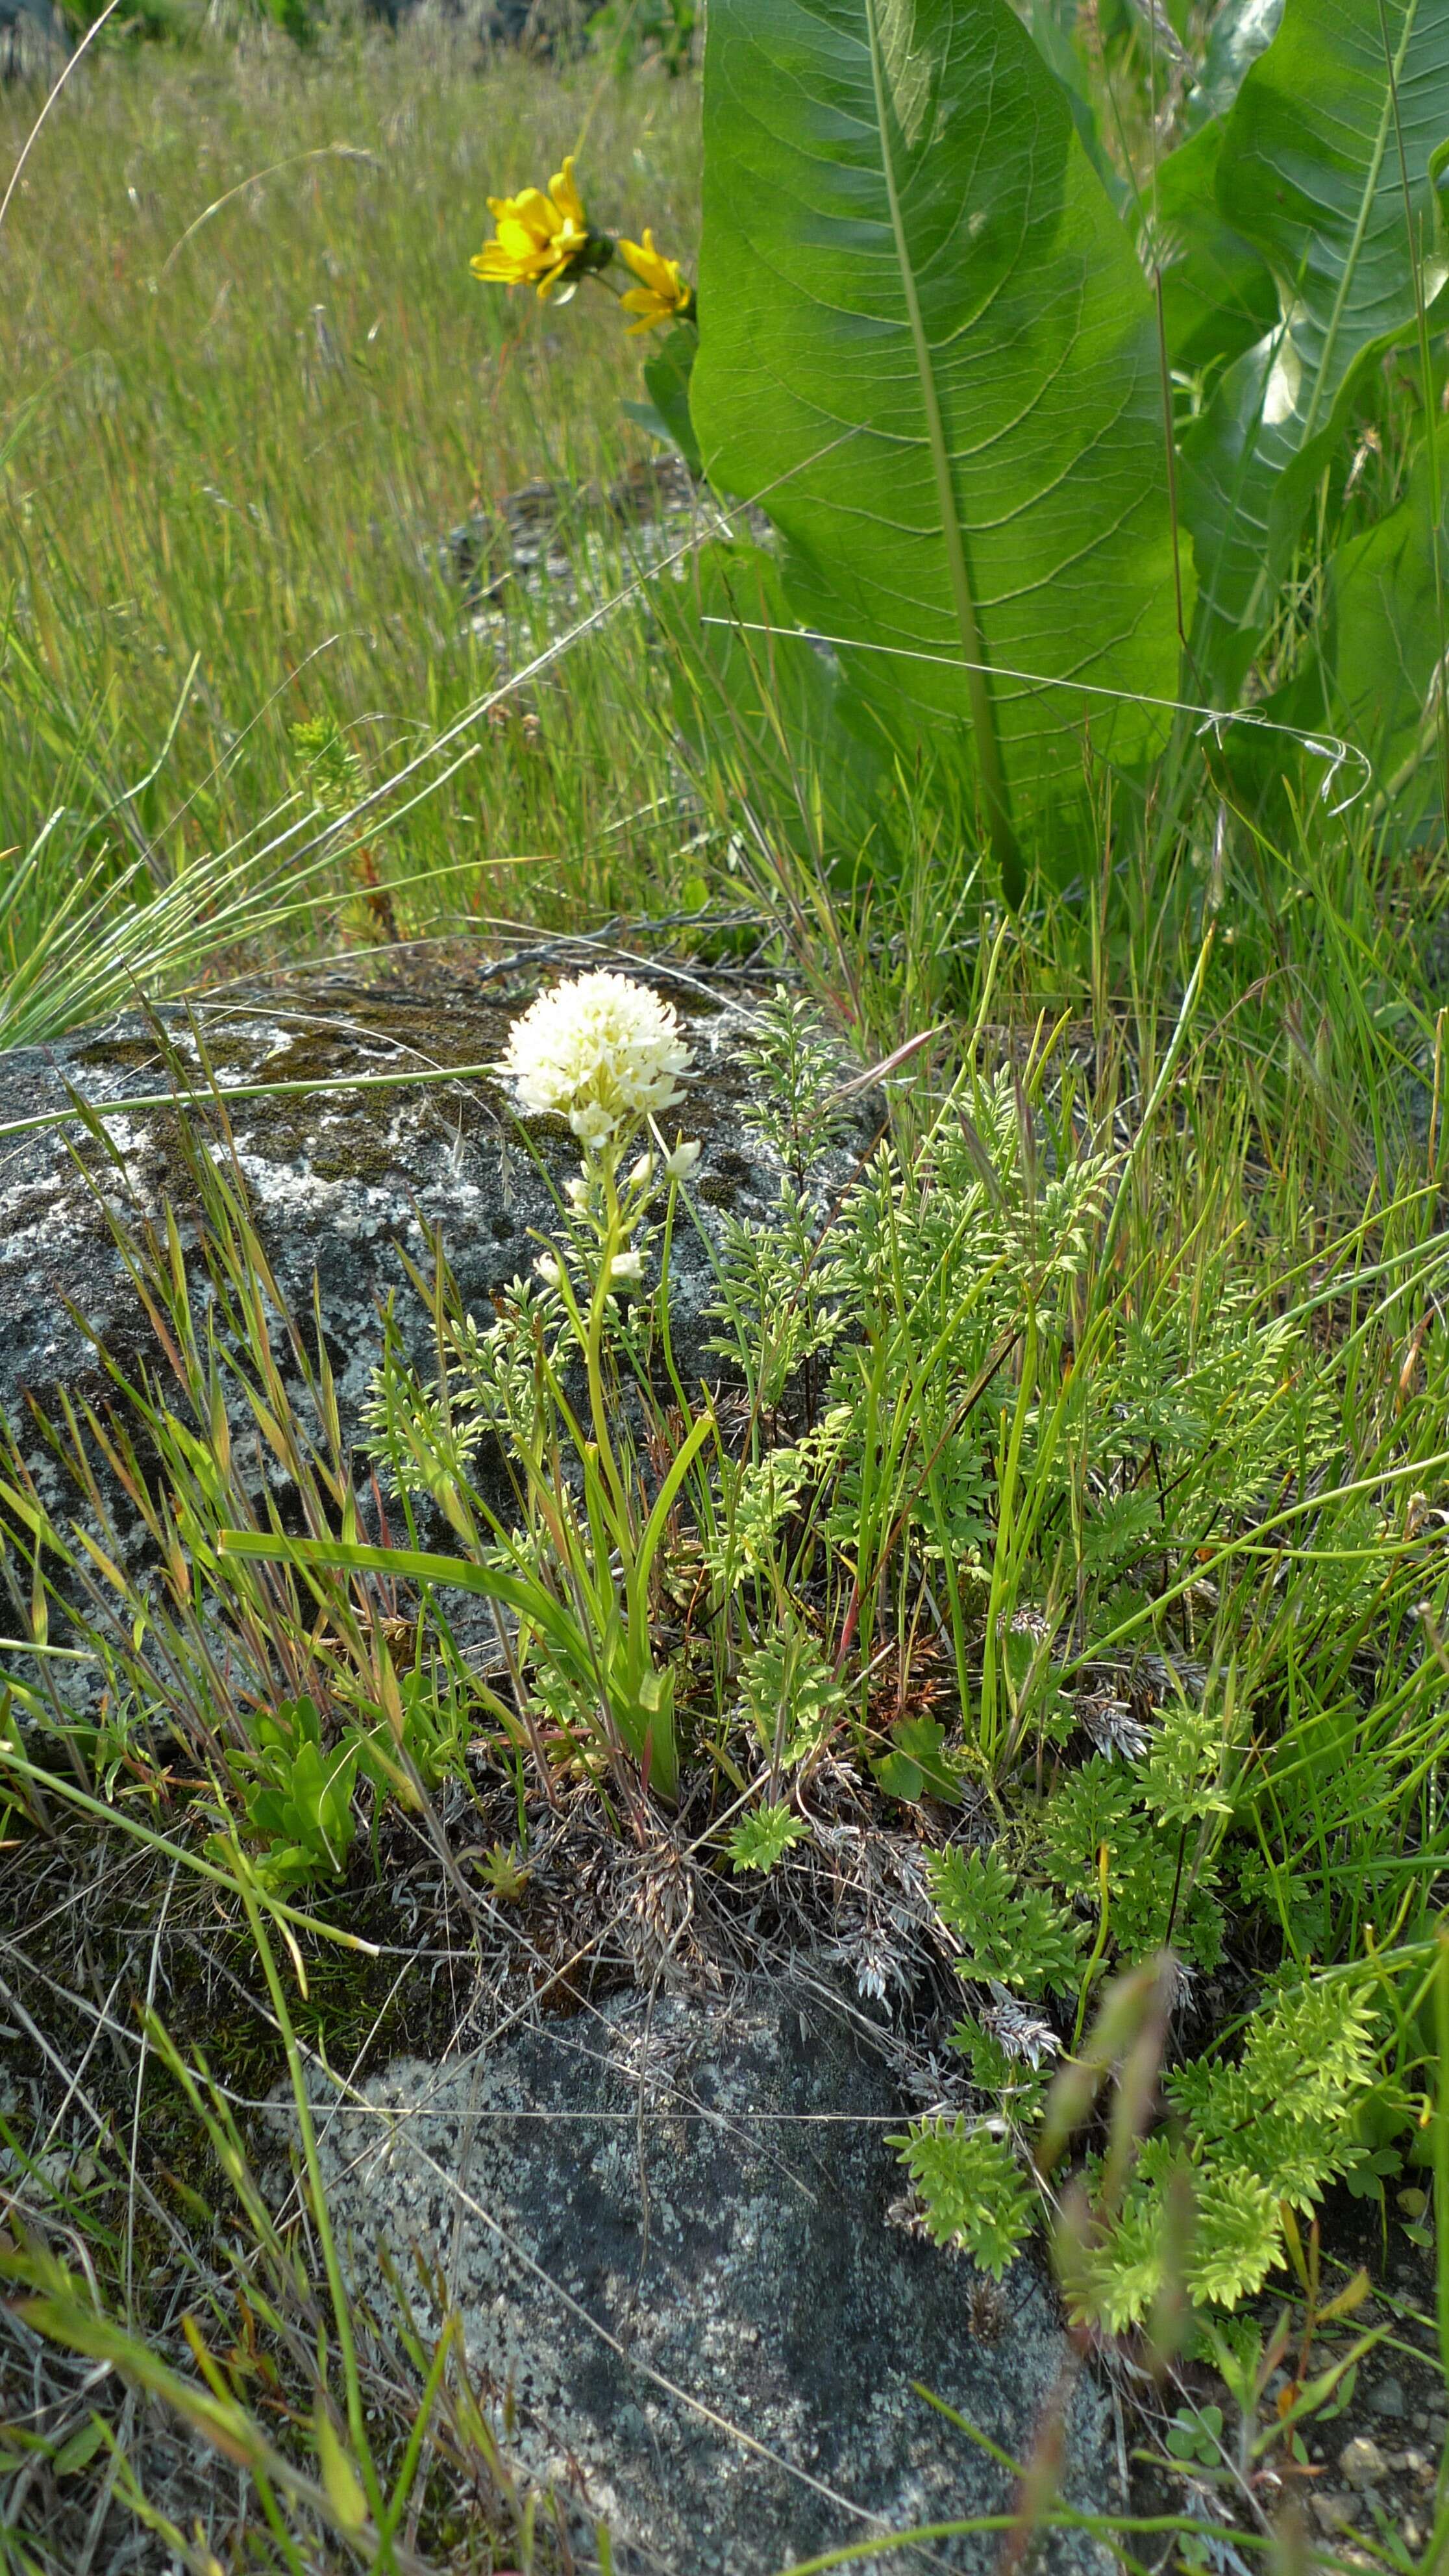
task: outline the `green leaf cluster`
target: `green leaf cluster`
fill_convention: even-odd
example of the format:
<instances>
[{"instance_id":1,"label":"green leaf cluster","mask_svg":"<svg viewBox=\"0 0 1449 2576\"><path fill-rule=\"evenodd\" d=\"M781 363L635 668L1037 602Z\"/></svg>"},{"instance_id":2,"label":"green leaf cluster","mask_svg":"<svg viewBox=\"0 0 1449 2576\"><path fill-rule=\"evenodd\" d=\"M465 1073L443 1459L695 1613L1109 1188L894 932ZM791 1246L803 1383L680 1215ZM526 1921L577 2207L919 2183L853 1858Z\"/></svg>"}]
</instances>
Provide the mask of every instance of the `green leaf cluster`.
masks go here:
<instances>
[{"instance_id":1,"label":"green leaf cluster","mask_svg":"<svg viewBox=\"0 0 1449 2576\"><path fill-rule=\"evenodd\" d=\"M946 1731L938 1720L925 1715L900 1721L893 1729L891 1752L872 1761L873 1774L890 1796L913 1803L929 1796L946 1805L959 1805L964 1794L961 1764L946 1750Z\"/></svg>"},{"instance_id":2,"label":"green leaf cluster","mask_svg":"<svg viewBox=\"0 0 1449 2576\"><path fill-rule=\"evenodd\" d=\"M724 0L710 12L706 44L702 332L690 403L707 473L730 494L762 499L784 541L783 582L796 622L843 641L846 684L888 739L909 751L970 737L995 851L1015 897L1020 887L1011 808L1035 813L1077 793L1082 688L1102 688L1091 714L1127 759L1159 743L1176 664L1173 551L1152 299L1128 239L1085 156L1064 93L1005 0L917 0L907 8L872 0Z\"/></svg>"},{"instance_id":3,"label":"green leaf cluster","mask_svg":"<svg viewBox=\"0 0 1449 2576\"><path fill-rule=\"evenodd\" d=\"M994 1849L965 1851L954 1845L928 1856L927 1867L932 1896L945 1925L961 1947L958 1974L981 1983L1000 1982L1029 1997L1071 1992L1077 1979L1082 1928L1038 1886L1025 1885Z\"/></svg>"},{"instance_id":4,"label":"green leaf cluster","mask_svg":"<svg viewBox=\"0 0 1449 2576\"><path fill-rule=\"evenodd\" d=\"M1140 2147L1121 2203L1070 2258L1066 2286L1077 2311L1117 2333L1141 2323L1174 2279L1197 2308L1232 2308L1259 2290L1284 2260L1285 2211L1310 2211L1330 2182L1349 2176L1372 2154L1356 2131L1356 2113L1374 2084L1378 2038L1369 1997L1349 1982L1285 1976L1262 1996L1234 2056L1221 2047L1172 2071L1164 2087L1171 2120ZM1007 2260L1029 2233L1031 2204L1015 2159L999 2140L959 2118L916 2123L902 2151L933 2236L967 2245L980 2262ZM959 1921L983 1927L961 1972L981 1976L991 1955L1020 1971L1000 1907L986 1901L987 1873L936 1873ZM970 2026L961 2037L979 2076L990 2071ZM1015 2108L1030 2120L1040 2103L1017 2093Z\"/></svg>"},{"instance_id":5,"label":"green leaf cluster","mask_svg":"<svg viewBox=\"0 0 1449 2576\"><path fill-rule=\"evenodd\" d=\"M1169 1941L1196 1966L1209 1969L1219 1964L1224 1949L1224 1914L1216 1889L1217 1870L1210 1849L1189 1855L1186 1842L1188 1816L1178 1814L1170 1825L1158 1813L1152 1769L1142 1773L1096 1753L1082 1767L1065 1775L1038 1815L1036 1857L1043 1872L1069 1898L1097 1908L1101 1852L1105 1849L1111 1940L1119 1958L1133 1963ZM1214 1736L1211 1722L1190 1711L1186 1724L1168 1719L1161 1736L1190 1735L1189 1762L1207 1737L1201 1760L1221 1761L1221 1736ZM1184 1761L1159 1739L1153 1755L1161 1779L1176 1780ZM1204 1818L1231 1811L1214 1788L1196 1792Z\"/></svg>"},{"instance_id":6,"label":"green leaf cluster","mask_svg":"<svg viewBox=\"0 0 1449 2576\"><path fill-rule=\"evenodd\" d=\"M971 2126L960 2114L918 2122L907 2135L889 2142L899 2148L920 2202L924 2229L936 2243L957 2246L998 2281L1032 2234L1037 2208L1036 2198L1007 2142L982 2125Z\"/></svg>"},{"instance_id":7,"label":"green leaf cluster","mask_svg":"<svg viewBox=\"0 0 1449 2576\"><path fill-rule=\"evenodd\" d=\"M232 1778L241 1793L248 1831L264 1846L259 1869L264 1881L278 1893L345 1872L355 1830L353 1794L363 1748L358 1733L349 1729L334 1746L323 1745L319 1715L314 1701L305 1695L258 1714L251 1744L227 1756Z\"/></svg>"},{"instance_id":8,"label":"green leaf cluster","mask_svg":"<svg viewBox=\"0 0 1449 2576\"><path fill-rule=\"evenodd\" d=\"M1093 2253L1078 2293L1114 2332L1141 2321L1176 2268L1195 2306L1230 2308L1256 2293L1284 2262L1284 2211L1310 2212L1329 2183L1349 2175L1367 2152L1356 2133L1355 2110L1374 2082L1378 2035L1369 1998L1349 1981L1284 1977L1264 1995L1250 2020L1236 2060L1218 2051L1175 2069L1166 2082L1167 2101L1182 2123L1177 2148L1164 2133L1143 2149L1120 2217ZM1189 2186L1190 2232L1185 2246L1174 2243L1170 2184L1180 2160Z\"/></svg>"},{"instance_id":9,"label":"green leaf cluster","mask_svg":"<svg viewBox=\"0 0 1449 2576\"><path fill-rule=\"evenodd\" d=\"M735 1874L754 1872L768 1875L791 1847L808 1836L809 1827L803 1818L780 1801L763 1801L736 1824L726 1838L725 1848Z\"/></svg>"},{"instance_id":10,"label":"green leaf cluster","mask_svg":"<svg viewBox=\"0 0 1449 2576\"><path fill-rule=\"evenodd\" d=\"M777 1631L767 1636L742 1659L739 1676L741 1700L763 1752L772 1763L792 1770L821 1748L845 1702L847 1694L815 1637L788 1617Z\"/></svg>"}]
</instances>

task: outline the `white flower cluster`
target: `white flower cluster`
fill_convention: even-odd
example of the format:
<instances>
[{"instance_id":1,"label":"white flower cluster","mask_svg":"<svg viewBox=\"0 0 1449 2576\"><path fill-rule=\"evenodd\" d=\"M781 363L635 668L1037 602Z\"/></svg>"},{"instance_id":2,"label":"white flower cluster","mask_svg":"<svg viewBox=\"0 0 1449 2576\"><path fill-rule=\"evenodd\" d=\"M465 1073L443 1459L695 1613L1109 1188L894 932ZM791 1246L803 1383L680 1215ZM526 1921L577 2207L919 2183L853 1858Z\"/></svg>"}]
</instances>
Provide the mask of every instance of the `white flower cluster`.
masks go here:
<instances>
[{"instance_id":1,"label":"white flower cluster","mask_svg":"<svg viewBox=\"0 0 1449 2576\"><path fill-rule=\"evenodd\" d=\"M601 970L562 984L541 995L510 1029L507 1050L498 1070L513 1082L519 1106L527 1111L561 1113L585 1147L600 1147L673 1104L680 1096L679 1080L692 1061L674 1009L641 983Z\"/></svg>"}]
</instances>

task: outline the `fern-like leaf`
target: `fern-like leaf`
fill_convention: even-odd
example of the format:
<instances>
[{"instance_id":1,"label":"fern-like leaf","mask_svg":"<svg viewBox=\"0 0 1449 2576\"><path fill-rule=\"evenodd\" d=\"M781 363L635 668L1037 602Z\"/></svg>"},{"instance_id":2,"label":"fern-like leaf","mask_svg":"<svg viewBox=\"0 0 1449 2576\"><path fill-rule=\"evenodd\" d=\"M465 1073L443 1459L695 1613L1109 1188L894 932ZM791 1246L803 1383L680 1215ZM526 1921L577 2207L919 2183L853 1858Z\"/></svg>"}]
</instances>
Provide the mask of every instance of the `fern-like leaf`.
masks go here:
<instances>
[{"instance_id":1,"label":"fern-like leaf","mask_svg":"<svg viewBox=\"0 0 1449 2576\"><path fill-rule=\"evenodd\" d=\"M923 2224L935 2242L959 2246L998 2281L1028 2238L1037 2212L1036 2200L1005 2141L983 2128L969 2128L959 2113L952 2121L942 2117L917 2123L907 2135L890 2140L902 2153L922 2204Z\"/></svg>"},{"instance_id":2,"label":"fern-like leaf","mask_svg":"<svg viewBox=\"0 0 1449 2576\"><path fill-rule=\"evenodd\" d=\"M994 1851L965 1853L954 1847L928 1857L929 1880L938 1911L963 1952L957 1969L967 1979L998 1982L1033 1997L1047 1990L1068 1992L1074 1984L1081 1930L1040 1888L1020 1887L1015 1873Z\"/></svg>"}]
</instances>

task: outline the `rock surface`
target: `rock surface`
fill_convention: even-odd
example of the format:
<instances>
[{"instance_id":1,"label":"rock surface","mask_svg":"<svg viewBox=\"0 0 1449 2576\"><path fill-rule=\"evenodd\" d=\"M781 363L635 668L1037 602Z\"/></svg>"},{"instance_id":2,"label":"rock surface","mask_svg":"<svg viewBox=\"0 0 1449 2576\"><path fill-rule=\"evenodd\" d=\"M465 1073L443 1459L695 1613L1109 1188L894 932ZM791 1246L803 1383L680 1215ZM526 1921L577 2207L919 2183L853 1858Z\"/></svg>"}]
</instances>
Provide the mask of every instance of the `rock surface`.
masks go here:
<instances>
[{"instance_id":1,"label":"rock surface","mask_svg":"<svg viewBox=\"0 0 1449 2576\"><path fill-rule=\"evenodd\" d=\"M436 550L443 570L463 588L468 606L496 603L515 583L547 600L558 613L578 606L578 560L603 531L625 534L628 557L640 570L653 566L699 525L706 506L682 459L671 455L638 462L607 487L542 480L531 482L451 529Z\"/></svg>"},{"instance_id":2,"label":"rock surface","mask_svg":"<svg viewBox=\"0 0 1449 2576\"><path fill-rule=\"evenodd\" d=\"M579 1152L562 1119L518 1121L504 1087L485 1070L501 1054L509 1025L546 977L536 973L490 984L483 971L430 967L369 982L329 976L278 1000L209 1004L196 1014L202 1046L216 1085L332 1083L333 1090L228 1103L237 1166L282 1299L310 1342L314 1275L345 1443L355 1440L389 1293L419 1365L429 1365L428 1318L406 1279L403 1256L426 1268L432 1232L440 1233L465 1308L485 1316L492 1297L531 1266ZM172 1201L194 1257L199 1204L175 1106L115 1108L178 1088L155 1028L136 1017L99 1032L0 1056L0 1402L50 1509L74 1508L25 1400L54 1413L59 1389L98 1401L112 1393L95 1350L65 1309L74 1304L125 1367L159 1364L158 1344L111 1235L107 1209L131 1229ZM739 1053L749 1014L685 977L658 980L685 1020L698 1071L676 1118L705 1148L690 1190L699 1222L677 1225L670 1270L674 1350L687 1379L719 1374L708 1348L713 1253L726 1215L765 1218L774 1204L780 1170L741 1121L752 1078ZM216 1163L228 1158L184 1014L162 1013L166 1046L202 1096L186 1118ZM13 1123L64 1110L72 1093L106 1105L114 1160L75 1123L6 1136ZM368 1090L358 1079L463 1066L459 1079ZM868 1105L860 1114L860 1146L873 1133ZM193 1256L193 1300L204 1282Z\"/></svg>"},{"instance_id":3,"label":"rock surface","mask_svg":"<svg viewBox=\"0 0 1449 2576\"><path fill-rule=\"evenodd\" d=\"M1091 2511L1119 2508L1110 2406L1070 2352L1050 2290L1032 2262L1019 2261L998 2293L968 2266L888 2223L903 2177L888 2142L903 2107L862 2038L860 2017L820 1988L753 1985L731 1999L626 1996L567 2020L513 2030L471 2059L438 2067L406 2059L319 2114L329 2205L360 2288L385 2306L377 2244L412 2283L414 2248L436 2263L461 2316L472 2361L499 2402L510 2391L517 2414L511 2448L529 2473L572 2502L587 2560L592 2522L607 2518L620 2575L771 2576L800 2556L917 2524L1011 2511L1015 2482L912 2391L918 2380L1020 2460L1064 2405L1066 2496ZM946 2539L891 2557L901 2567L995 2568L1003 2547L998 2531ZM1040 2565L1095 2573L1112 2563L1088 2536L1039 2534Z\"/></svg>"},{"instance_id":4,"label":"rock surface","mask_svg":"<svg viewBox=\"0 0 1449 2576\"><path fill-rule=\"evenodd\" d=\"M366 14L394 28L413 18L453 31L464 31L484 47L516 48L539 59L569 59L583 47L589 10L586 0L365 0Z\"/></svg>"}]
</instances>

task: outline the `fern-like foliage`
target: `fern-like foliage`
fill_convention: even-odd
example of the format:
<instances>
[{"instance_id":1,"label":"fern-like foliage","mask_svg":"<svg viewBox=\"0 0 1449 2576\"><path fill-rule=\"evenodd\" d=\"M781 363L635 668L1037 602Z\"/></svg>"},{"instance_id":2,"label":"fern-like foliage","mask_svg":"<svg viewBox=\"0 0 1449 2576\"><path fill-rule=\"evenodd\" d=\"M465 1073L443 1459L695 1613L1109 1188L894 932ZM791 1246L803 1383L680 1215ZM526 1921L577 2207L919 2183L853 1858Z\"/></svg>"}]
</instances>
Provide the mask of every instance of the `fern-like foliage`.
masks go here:
<instances>
[{"instance_id":1,"label":"fern-like foliage","mask_svg":"<svg viewBox=\"0 0 1449 2576\"><path fill-rule=\"evenodd\" d=\"M816 1638L789 1620L741 1660L740 1681L743 1706L766 1756L786 1768L794 1768L821 1747L847 1698Z\"/></svg>"},{"instance_id":2,"label":"fern-like foliage","mask_svg":"<svg viewBox=\"0 0 1449 2576\"><path fill-rule=\"evenodd\" d=\"M1373 2014L1368 1996L1343 1981L1305 1980L1279 1986L1252 2019L1238 2064L1225 2066L1209 2058L1184 2066L1168 2080L1169 2099L1188 2116L1206 2164L1235 2164L1255 2176L1274 2199L1303 2210L1319 2198L1325 2184L1350 2170L1357 2152L1350 2120L1354 2099L1373 2082L1375 2050Z\"/></svg>"},{"instance_id":3,"label":"fern-like foliage","mask_svg":"<svg viewBox=\"0 0 1449 2576\"><path fill-rule=\"evenodd\" d=\"M754 1872L769 1874L792 1845L806 1838L810 1829L803 1819L782 1802L763 1802L743 1818L727 1836L725 1846L735 1873Z\"/></svg>"},{"instance_id":4,"label":"fern-like foliage","mask_svg":"<svg viewBox=\"0 0 1449 2576\"><path fill-rule=\"evenodd\" d=\"M1016 1874L993 1850L965 1852L954 1846L927 1857L928 1877L937 1910L963 1951L957 1970L966 1979L998 1982L1031 1997L1070 1990L1075 1982L1082 1929L1038 1887L1021 1886Z\"/></svg>"},{"instance_id":5,"label":"fern-like foliage","mask_svg":"<svg viewBox=\"0 0 1449 2576\"><path fill-rule=\"evenodd\" d=\"M1036 2214L1036 2199L1007 2143L983 2127L969 2127L962 2115L919 2122L906 2136L889 2141L900 2150L920 2200L923 2227L936 2243L953 2245L968 2253L979 2266L999 2280L1030 2237Z\"/></svg>"},{"instance_id":6,"label":"fern-like foliage","mask_svg":"<svg viewBox=\"0 0 1449 2576\"><path fill-rule=\"evenodd\" d=\"M1143 2148L1124 2207L1074 2286L1078 2308L1119 2332L1142 2321L1162 2288L1171 2264L1179 2271L1194 2306L1231 2308L1256 2293L1284 2262L1284 2208L1309 2211L1331 2181L1350 2175L1370 2154L1357 2132L1354 2112L1375 2078L1375 2031L1370 1998L1347 1984L1306 1978L1281 1981L1257 2007L1236 2060L1213 2054L1177 2069L1166 2081L1167 2100L1184 2117L1180 2151L1161 2133ZM1191 2224L1181 2242L1172 2243L1171 2182L1179 2162L1184 2170Z\"/></svg>"},{"instance_id":7,"label":"fern-like foliage","mask_svg":"<svg viewBox=\"0 0 1449 2576\"><path fill-rule=\"evenodd\" d=\"M1196 1967L1213 1969L1224 1954L1224 1914L1216 1893L1216 1866L1208 1854L1197 1855L1190 1871L1184 1866L1192 1803L1182 1785L1184 1773L1199 1781L1195 1737L1193 1749L1179 1758L1158 1753L1144 1777L1099 1753L1063 1780L1041 1811L1039 1852L1042 1870L1067 1897L1097 1907L1101 1853L1106 1848L1110 1930L1115 1951L1125 1963L1144 1958L1168 1941ZM1220 1804L1216 1788L1202 1789L1198 1802L1207 1813ZM1213 1759L1221 1758L1221 1734L1214 1737ZM1197 1712L1186 1712L1195 1730Z\"/></svg>"},{"instance_id":8,"label":"fern-like foliage","mask_svg":"<svg viewBox=\"0 0 1449 2576\"><path fill-rule=\"evenodd\" d=\"M1376 2035L1372 2000L1352 1983L1295 1975L1281 1978L1260 2001L1235 2054L1217 2051L1173 2070L1164 2088L1179 2131L1160 2130L1143 2144L1121 2206L1080 2251L1066 2284L1076 2313L1119 2333L1143 2321L1172 2273L1198 2308L1231 2308L1259 2291L1284 2260L1284 2210L1309 2211L1330 2182L1375 2167L1371 2123L1361 2135L1356 2113L1376 2080ZM1075 1979L1080 1928L994 1854L951 1849L928 1863L937 1909L963 1947L958 1972L974 1983L1038 1994L1067 1991ZM916 2124L904 2152L933 2236L977 2249L1019 2244L1024 2221L1020 2170L991 2133L938 2119ZM1109 1849L1109 1887L1127 1909L1152 1827L1142 1805L1155 1793L1099 1759L1048 1803L1045 1842L1058 1878L1090 1884L1085 1858L1094 1835ZM1046 2088L1035 2061L1048 2035L1018 2005L997 2001L952 2034L978 2085L1029 2132L1038 2117ZM1217 1797L1207 1759L1191 1762L1174 1760L1172 1813L1184 1799L1194 1810ZM1036 2045L1025 2063L1003 2044L1003 2034L1030 2028Z\"/></svg>"},{"instance_id":9,"label":"fern-like foliage","mask_svg":"<svg viewBox=\"0 0 1449 2576\"><path fill-rule=\"evenodd\" d=\"M778 1406L801 1367L830 1351L848 1325L842 1267L829 1246L820 1243L820 1220L806 1192L787 1180L769 1222L726 1219L719 1289L708 1314L725 1328L707 1346L741 1370L754 1404L766 1413Z\"/></svg>"},{"instance_id":10,"label":"fern-like foliage","mask_svg":"<svg viewBox=\"0 0 1449 2576\"><path fill-rule=\"evenodd\" d=\"M1282 2256L1282 2224L1279 2206L1268 2189L1241 2164L1227 2163L1200 2169L1194 2178L1193 2206L1194 2224L1185 2278L1195 2305L1219 2303L1230 2308L1259 2290Z\"/></svg>"}]
</instances>

